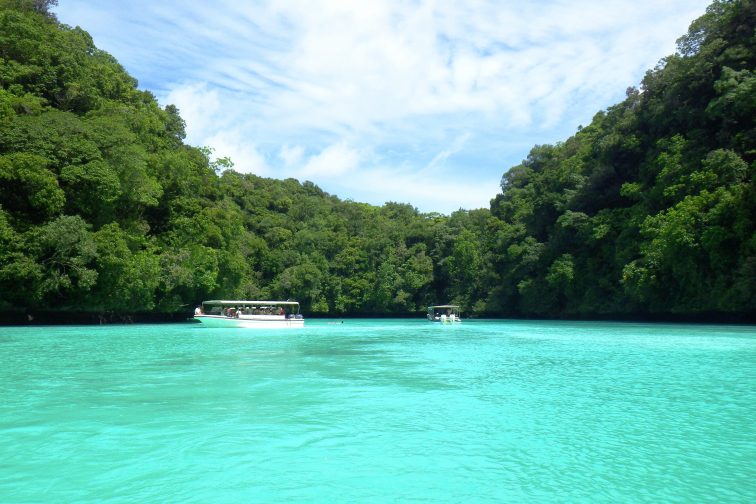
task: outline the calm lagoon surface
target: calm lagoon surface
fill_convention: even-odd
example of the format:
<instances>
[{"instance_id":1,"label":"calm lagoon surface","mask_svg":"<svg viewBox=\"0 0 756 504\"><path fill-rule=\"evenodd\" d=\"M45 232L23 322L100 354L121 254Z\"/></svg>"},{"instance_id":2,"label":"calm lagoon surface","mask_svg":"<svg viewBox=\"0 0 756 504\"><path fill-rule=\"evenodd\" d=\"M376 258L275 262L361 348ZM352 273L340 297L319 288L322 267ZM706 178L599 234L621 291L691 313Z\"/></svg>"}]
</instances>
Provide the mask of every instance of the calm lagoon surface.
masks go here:
<instances>
[{"instance_id":1,"label":"calm lagoon surface","mask_svg":"<svg viewBox=\"0 0 756 504\"><path fill-rule=\"evenodd\" d=\"M756 502L756 327L583 322L467 321L452 327L414 320L307 320L304 330L209 329L193 324L112 326L0 327L0 502L38 502Z\"/></svg>"}]
</instances>

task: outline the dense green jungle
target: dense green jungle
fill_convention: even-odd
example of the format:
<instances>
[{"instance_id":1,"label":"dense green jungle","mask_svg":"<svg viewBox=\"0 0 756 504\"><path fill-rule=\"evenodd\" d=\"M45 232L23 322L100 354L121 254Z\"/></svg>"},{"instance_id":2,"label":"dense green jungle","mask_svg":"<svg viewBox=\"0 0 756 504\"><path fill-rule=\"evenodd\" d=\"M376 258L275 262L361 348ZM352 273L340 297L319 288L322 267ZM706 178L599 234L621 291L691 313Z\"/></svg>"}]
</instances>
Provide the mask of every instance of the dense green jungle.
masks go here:
<instances>
[{"instance_id":1,"label":"dense green jungle","mask_svg":"<svg viewBox=\"0 0 756 504\"><path fill-rule=\"evenodd\" d=\"M461 304L466 315L521 317L683 317L730 316L753 320L756 312L756 189L753 178L756 167L756 4L750 0L715 1L678 41L678 50L648 71L638 87L628 87L624 101L595 114L590 124L556 145L535 145L520 165L502 169L501 193L492 195L490 208L457 211L449 215L420 212L409 203L389 202L380 207L342 199L307 181L270 179L234 172L231 159L215 159L210 149L185 145L185 124L175 106L162 106L110 55L98 49L86 30L61 24L49 9L56 1L0 0L0 311L7 313L186 313L204 298L297 299L305 314L415 314L434 301Z\"/></svg>"}]
</instances>

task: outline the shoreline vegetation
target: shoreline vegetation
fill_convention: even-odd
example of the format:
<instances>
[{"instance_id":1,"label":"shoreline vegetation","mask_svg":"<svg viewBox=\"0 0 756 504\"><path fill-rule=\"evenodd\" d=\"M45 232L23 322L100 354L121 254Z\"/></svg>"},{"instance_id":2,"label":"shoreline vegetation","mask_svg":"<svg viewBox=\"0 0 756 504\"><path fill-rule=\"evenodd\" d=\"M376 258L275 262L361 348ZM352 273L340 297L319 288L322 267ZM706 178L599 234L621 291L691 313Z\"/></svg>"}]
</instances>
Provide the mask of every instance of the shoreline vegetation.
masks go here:
<instances>
[{"instance_id":1,"label":"shoreline vegetation","mask_svg":"<svg viewBox=\"0 0 756 504\"><path fill-rule=\"evenodd\" d=\"M30 312L0 312L0 326L40 326L63 325L109 325L195 323L192 312L160 313L156 312L110 313L46 311ZM730 314L718 312L714 313L677 314L666 313L637 315L624 313L610 314L589 314L577 317L554 316L514 317L491 313L476 314L468 317L463 314L462 320L493 320L526 321L540 320L544 321L585 322L652 323L672 323L704 325L756 325L756 318L749 314ZM312 313L306 314L306 320L323 320L327 319L342 320L386 319L425 320L423 313L415 312L402 313L388 312L386 313L364 313L332 314Z\"/></svg>"},{"instance_id":2,"label":"shoreline vegetation","mask_svg":"<svg viewBox=\"0 0 756 504\"><path fill-rule=\"evenodd\" d=\"M215 159L210 149L185 145L185 123L175 105L162 106L109 54L97 48L85 29L60 24L50 9L56 0L0 0L0 324L175 321L206 299L297 299L306 317L420 316L428 305L441 302L461 305L466 316L532 319L756 322L756 41L756 3L752 0L716 0L678 41L678 50L647 72L638 88L628 87L625 100L602 111L569 138L554 145L535 145L522 164L504 170L500 193L492 196L490 208L457 211L449 215L420 212L409 203L388 202L380 207L337 198L310 181L268 179L234 171L231 159Z\"/></svg>"}]
</instances>

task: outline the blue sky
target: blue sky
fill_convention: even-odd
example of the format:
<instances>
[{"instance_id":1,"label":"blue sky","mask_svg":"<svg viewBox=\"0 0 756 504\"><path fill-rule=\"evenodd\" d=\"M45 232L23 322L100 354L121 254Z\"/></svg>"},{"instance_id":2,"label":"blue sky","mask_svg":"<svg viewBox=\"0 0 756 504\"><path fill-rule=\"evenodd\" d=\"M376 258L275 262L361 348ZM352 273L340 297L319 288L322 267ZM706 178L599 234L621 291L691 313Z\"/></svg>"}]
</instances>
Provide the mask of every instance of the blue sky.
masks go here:
<instances>
[{"instance_id":1,"label":"blue sky","mask_svg":"<svg viewBox=\"0 0 756 504\"><path fill-rule=\"evenodd\" d=\"M378 204L388 201L409 202L423 211L448 213L461 208L487 207L498 191L502 173L525 158L532 146L565 140L598 111L622 100L628 86L637 86L646 71L675 50L675 41L705 9L709 0L551 0L538 2L470 0L463 2L429 0L297 1L61 0L55 11L61 22L88 30L98 47L114 55L143 88L153 92L162 105L175 104L187 122L187 144L213 147L217 156L230 156L236 170L268 177L308 179L339 198Z\"/></svg>"}]
</instances>

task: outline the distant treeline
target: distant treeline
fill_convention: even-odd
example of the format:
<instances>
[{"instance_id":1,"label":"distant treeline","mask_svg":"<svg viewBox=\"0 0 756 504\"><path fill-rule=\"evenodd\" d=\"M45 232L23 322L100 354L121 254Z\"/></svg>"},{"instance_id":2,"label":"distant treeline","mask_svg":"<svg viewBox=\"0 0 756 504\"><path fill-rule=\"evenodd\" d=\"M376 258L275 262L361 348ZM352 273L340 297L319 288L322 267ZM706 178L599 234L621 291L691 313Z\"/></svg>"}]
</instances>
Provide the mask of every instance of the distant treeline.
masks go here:
<instances>
[{"instance_id":1,"label":"distant treeline","mask_svg":"<svg viewBox=\"0 0 756 504\"><path fill-rule=\"evenodd\" d=\"M128 314L189 312L200 300L214 298L297 299L307 314L381 314L417 312L435 301L462 304L467 314L540 317L732 315L746 318L756 313L756 189L753 176L756 165L756 103L755 44L756 8L752 0L716 1L678 42L678 53L663 60L624 101L596 115L590 124L562 143L534 147L524 162L506 171L490 209L462 210L447 215L419 213L411 204L387 203L380 207L336 198L310 182L268 179L234 172L228 159L213 160L209 150L185 145L185 124L175 106L160 107L151 92L143 91L112 56L96 48L87 31L60 24L48 10L54 1L0 0L0 311Z\"/></svg>"}]
</instances>

